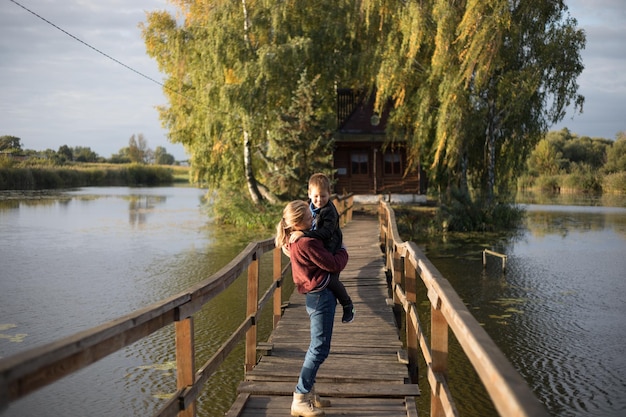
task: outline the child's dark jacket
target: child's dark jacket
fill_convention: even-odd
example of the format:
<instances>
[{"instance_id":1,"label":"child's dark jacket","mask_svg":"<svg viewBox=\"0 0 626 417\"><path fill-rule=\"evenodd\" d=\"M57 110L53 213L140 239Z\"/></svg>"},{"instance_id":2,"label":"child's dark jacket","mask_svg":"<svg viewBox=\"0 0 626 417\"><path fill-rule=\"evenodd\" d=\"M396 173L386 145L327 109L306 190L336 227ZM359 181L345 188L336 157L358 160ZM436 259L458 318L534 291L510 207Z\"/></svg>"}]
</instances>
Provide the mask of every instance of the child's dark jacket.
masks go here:
<instances>
[{"instance_id":1,"label":"child's dark jacket","mask_svg":"<svg viewBox=\"0 0 626 417\"><path fill-rule=\"evenodd\" d=\"M315 226L313 230L305 232L304 236L320 239L324 242L324 245L330 252L335 253L342 245L343 239L342 232L339 226L339 215L333 203L330 200L325 206L319 209L310 204L310 207L315 219Z\"/></svg>"}]
</instances>

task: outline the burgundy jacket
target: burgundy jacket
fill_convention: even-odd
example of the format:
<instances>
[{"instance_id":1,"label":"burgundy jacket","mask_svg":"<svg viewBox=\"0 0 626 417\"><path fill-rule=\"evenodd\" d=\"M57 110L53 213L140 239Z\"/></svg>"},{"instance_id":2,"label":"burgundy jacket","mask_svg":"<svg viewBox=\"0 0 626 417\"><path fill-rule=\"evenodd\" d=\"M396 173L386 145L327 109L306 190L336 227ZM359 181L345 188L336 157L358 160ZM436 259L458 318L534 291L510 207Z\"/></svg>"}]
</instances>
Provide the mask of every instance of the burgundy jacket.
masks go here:
<instances>
[{"instance_id":1,"label":"burgundy jacket","mask_svg":"<svg viewBox=\"0 0 626 417\"><path fill-rule=\"evenodd\" d=\"M348 254L345 248L341 248L334 254L328 251L321 240L307 237L302 237L295 242L289 245L289 255L291 260L293 280L299 293L305 294L315 289L327 276L331 272L341 272L347 264L348 260Z\"/></svg>"}]
</instances>

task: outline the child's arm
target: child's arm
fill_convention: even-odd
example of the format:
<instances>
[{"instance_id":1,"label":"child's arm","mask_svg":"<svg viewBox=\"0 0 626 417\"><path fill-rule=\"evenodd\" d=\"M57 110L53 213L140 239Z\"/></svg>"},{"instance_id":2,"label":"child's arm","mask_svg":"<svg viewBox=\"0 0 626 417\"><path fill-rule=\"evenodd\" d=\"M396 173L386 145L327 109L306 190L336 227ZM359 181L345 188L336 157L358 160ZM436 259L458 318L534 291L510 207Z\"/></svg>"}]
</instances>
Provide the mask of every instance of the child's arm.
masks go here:
<instances>
[{"instance_id":1,"label":"child's arm","mask_svg":"<svg viewBox=\"0 0 626 417\"><path fill-rule=\"evenodd\" d=\"M334 206L324 208L319 212L315 230L312 230L305 232L304 236L320 239L324 241L328 241L332 237L339 225L339 218Z\"/></svg>"},{"instance_id":2,"label":"child's arm","mask_svg":"<svg viewBox=\"0 0 626 417\"><path fill-rule=\"evenodd\" d=\"M290 244L295 242L296 241L301 237L305 235L305 233L301 231L292 231L289 238L289 242Z\"/></svg>"}]
</instances>

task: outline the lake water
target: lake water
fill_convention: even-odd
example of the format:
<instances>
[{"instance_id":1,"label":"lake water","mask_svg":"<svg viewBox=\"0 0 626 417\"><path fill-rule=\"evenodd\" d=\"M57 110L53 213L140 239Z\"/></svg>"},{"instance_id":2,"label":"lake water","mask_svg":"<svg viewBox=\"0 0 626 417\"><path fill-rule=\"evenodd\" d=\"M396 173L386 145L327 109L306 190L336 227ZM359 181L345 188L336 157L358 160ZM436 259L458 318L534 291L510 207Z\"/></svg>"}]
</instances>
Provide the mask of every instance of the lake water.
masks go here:
<instances>
[{"instance_id":1,"label":"lake water","mask_svg":"<svg viewBox=\"0 0 626 417\"><path fill-rule=\"evenodd\" d=\"M210 220L203 202L204 190L187 187L143 188L108 187L82 189L65 193L35 194L27 199L0 199L0 356L4 357L104 323L174 294L206 278L229 262L252 240L264 239L270 236L252 236L215 226ZM152 415L176 389L173 326L169 327L114 354L87 368L12 404L1 417L96 416L125 416ZM197 365L204 363L245 318L245 280L240 279L221 296L213 300L196 315ZM234 399L237 383L243 378L243 346L240 346L209 384L206 392L216 392L216 398L203 395L198 405L199 415L223 415ZM270 330L262 325L259 337Z\"/></svg>"},{"instance_id":2,"label":"lake water","mask_svg":"<svg viewBox=\"0 0 626 417\"><path fill-rule=\"evenodd\" d=\"M566 196L560 199L553 198L536 205L534 199L528 200L525 227L510 236L485 235L424 242L419 244L431 261L450 282L467 306L554 416L626 416L626 264L626 205L621 198L603 202L614 206L602 206L602 200L586 197ZM488 416L496 414L475 374L453 346L450 359L450 376L454 390L465 399L458 404L461 415ZM501 258L487 257L487 267L483 270L482 249L490 249L508 256L504 273ZM420 412L427 410L427 405L421 400ZM428 385L421 377L420 385L423 389Z\"/></svg>"},{"instance_id":3,"label":"lake water","mask_svg":"<svg viewBox=\"0 0 626 417\"><path fill-rule=\"evenodd\" d=\"M418 243L483 325L554 416L626 416L626 324L626 204L597 201L528 201L526 226L515 235L470 237ZM189 187L144 188L91 188L24 199L0 197L0 356L4 357L98 325L176 293L205 278L230 261L251 239L258 240L270 237L238 233L212 225L203 203L204 191ZM124 416L151 415L175 389L173 331L169 327L17 402L1 413L1 417L94 416ZM239 280L197 315L197 365L205 362L245 316L245 280ZM209 384L198 402L198 416L221 416L229 408L242 375L243 351L241 345ZM462 415L483 417L495 414L472 373L455 352L452 344L450 384L466 398L458 404ZM503 274L499 259L489 258L486 270L482 266L482 251L485 247L508 255L507 270ZM421 374L422 399L427 399L425 382Z\"/></svg>"}]
</instances>

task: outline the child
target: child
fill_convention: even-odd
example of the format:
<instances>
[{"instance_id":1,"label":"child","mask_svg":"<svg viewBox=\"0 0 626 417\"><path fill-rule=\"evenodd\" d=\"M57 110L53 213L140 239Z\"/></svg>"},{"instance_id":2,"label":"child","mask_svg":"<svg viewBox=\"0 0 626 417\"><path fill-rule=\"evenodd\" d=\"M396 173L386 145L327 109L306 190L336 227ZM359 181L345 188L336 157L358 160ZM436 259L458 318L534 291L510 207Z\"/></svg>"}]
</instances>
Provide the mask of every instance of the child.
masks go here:
<instances>
[{"instance_id":1,"label":"child","mask_svg":"<svg viewBox=\"0 0 626 417\"><path fill-rule=\"evenodd\" d=\"M302 236L317 238L322 240L325 248L334 253L342 247L343 239L341 230L339 226L339 215L334 205L330 200L330 181L328 177L321 173L316 173L310 177L308 185L308 196L310 200L309 206L313 216L313 224L310 230L305 232L297 232L292 234L290 241L293 242ZM339 279L339 273L332 273L328 287L335 296L343 308L342 323L349 323L353 321L355 312L352 301L343 284Z\"/></svg>"}]
</instances>

